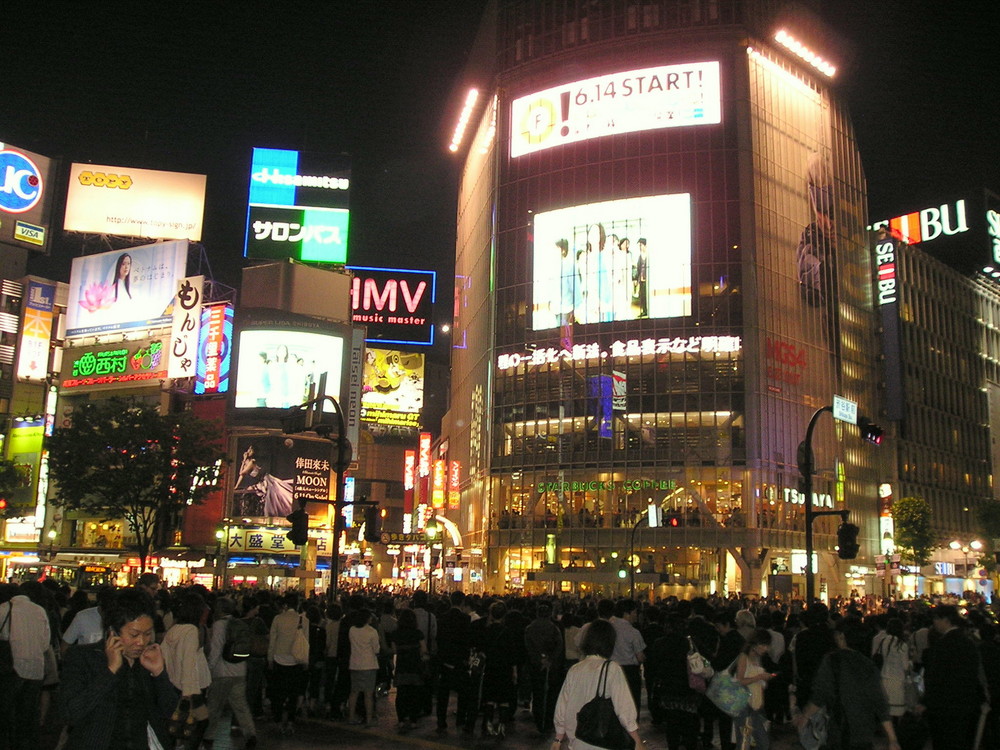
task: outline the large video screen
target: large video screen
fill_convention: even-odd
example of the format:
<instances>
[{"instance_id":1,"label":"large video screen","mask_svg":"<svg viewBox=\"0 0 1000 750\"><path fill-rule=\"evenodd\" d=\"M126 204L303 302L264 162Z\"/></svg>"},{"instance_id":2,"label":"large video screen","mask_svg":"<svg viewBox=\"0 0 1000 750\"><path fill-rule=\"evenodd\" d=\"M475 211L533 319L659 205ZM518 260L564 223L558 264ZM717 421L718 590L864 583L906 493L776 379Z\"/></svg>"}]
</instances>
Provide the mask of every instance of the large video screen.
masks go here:
<instances>
[{"instance_id":1,"label":"large video screen","mask_svg":"<svg viewBox=\"0 0 1000 750\"><path fill-rule=\"evenodd\" d=\"M188 241L182 240L158 243L75 258L72 263L67 311L67 338L126 330L169 326L178 280L186 276Z\"/></svg>"},{"instance_id":2,"label":"large video screen","mask_svg":"<svg viewBox=\"0 0 1000 750\"><path fill-rule=\"evenodd\" d=\"M544 330L574 323L585 324L652 318L684 317L691 314L692 287L691 256L691 199L687 192L625 199L574 206L536 214L534 227L532 330Z\"/></svg>"},{"instance_id":3,"label":"large video screen","mask_svg":"<svg viewBox=\"0 0 1000 750\"><path fill-rule=\"evenodd\" d=\"M326 389L324 394L339 400L345 347L344 337L331 333L276 328L244 330L239 334L238 358L235 408L274 408L281 409L302 404L309 399L310 388L315 390L322 375L326 373ZM331 404L324 404L324 411L333 411Z\"/></svg>"}]
</instances>

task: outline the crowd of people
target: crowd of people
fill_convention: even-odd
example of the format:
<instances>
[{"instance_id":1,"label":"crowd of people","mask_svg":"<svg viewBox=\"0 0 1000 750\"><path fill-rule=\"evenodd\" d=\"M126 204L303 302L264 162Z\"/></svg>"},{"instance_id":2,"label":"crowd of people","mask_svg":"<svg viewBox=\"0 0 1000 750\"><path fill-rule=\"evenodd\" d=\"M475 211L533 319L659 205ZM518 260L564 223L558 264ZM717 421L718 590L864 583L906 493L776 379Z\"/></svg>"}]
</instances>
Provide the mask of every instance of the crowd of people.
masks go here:
<instances>
[{"instance_id":1,"label":"crowd of people","mask_svg":"<svg viewBox=\"0 0 1000 750\"><path fill-rule=\"evenodd\" d=\"M4 694L0 748L38 748L40 726L62 726L59 748L211 748L221 718L238 724L244 748L255 748L261 721L289 735L304 715L370 727L394 709L396 730L406 734L419 725L501 739L513 731L516 711L530 710L536 732L574 750L592 747L577 734L579 709L598 693L610 697L623 731L640 743L638 715L643 708L671 750L721 749L768 748L776 727L795 728L804 739L824 731L828 748L870 748L879 734L892 750L926 730L936 750L970 750L980 734L983 748L1000 746L996 715L1000 696L1000 628L986 603L874 607L875 601L834 601L830 606L732 596L644 601L562 597L356 590L333 596L252 590L212 591L196 585L166 591L155 574L146 573L133 588L70 592L51 581L0 584L0 659ZM748 695L734 712L715 698L712 683L725 681L743 687Z\"/></svg>"}]
</instances>

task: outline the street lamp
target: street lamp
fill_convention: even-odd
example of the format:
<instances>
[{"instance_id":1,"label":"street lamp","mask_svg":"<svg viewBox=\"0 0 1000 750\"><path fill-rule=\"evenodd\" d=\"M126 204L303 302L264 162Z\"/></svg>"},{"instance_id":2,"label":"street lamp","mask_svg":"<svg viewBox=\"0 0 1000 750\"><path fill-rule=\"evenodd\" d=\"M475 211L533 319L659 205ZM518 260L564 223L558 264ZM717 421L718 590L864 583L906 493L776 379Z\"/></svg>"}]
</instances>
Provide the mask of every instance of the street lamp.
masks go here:
<instances>
[{"instance_id":1,"label":"street lamp","mask_svg":"<svg viewBox=\"0 0 1000 750\"><path fill-rule=\"evenodd\" d=\"M51 527L47 533L47 537L49 541L49 559L51 560L54 555L54 542L57 536L57 532L55 527Z\"/></svg>"},{"instance_id":2,"label":"street lamp","mask_svg":"<svg viewBox=\"0 0 1000 750\"><path fill-rule=\"evenodd\" d=\"M968 562L970 552L978 552L982 549L983 545L981 541L975 539L967 543L956 540L949 542L949 547L953 550L962 552L964 560L963 571L963 579L970 579Z\"/></svg>"}]
</instances>

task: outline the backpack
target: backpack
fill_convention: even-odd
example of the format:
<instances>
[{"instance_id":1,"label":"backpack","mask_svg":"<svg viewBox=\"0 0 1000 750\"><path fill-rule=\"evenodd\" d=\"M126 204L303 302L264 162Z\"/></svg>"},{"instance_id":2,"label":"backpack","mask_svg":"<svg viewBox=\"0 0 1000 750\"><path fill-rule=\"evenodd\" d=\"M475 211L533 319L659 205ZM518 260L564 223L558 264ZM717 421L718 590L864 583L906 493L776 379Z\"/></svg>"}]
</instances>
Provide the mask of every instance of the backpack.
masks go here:
<instances>
[{"instance_id":1,"label":"backpack","mask_svg":"<svg viewBox=\"0 0 1000 750\"><path fill-rule=\"evenodd\" d=\"M226 638L222 652L222 658L228 663L239 663L248 659L251 654L251 638L250 627L246 621L235 617L231 617L227 626Z\"/></svg>"}]
</instances>

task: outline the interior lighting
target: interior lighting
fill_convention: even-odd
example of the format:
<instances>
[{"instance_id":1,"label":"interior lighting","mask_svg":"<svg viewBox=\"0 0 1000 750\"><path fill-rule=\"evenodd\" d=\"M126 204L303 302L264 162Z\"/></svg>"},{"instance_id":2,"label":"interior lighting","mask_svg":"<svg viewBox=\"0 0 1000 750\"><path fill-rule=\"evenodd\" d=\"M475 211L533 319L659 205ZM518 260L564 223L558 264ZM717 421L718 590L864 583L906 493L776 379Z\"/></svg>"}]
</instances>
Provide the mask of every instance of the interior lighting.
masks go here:
<instances>
[{"instance_id":1,"label":"interior lighting","mask_svg":"<svg viewBox=\"0 0 1000 750\"><path fill-rule=\"evenodd\" d=\"M818 71L830 78L834 77L836 73L836 67L804 45L784 29L780 29L775 33L774 37L776 41L797 56L809 64Z\"/></svg>"},{"instance_id":2,"label":"interior lighting","mask_svg":"<svg viewBox=\"0 0 1000 750\"><path fill-rule=\"evenodd\" d=\"M463 141L466 129L479 94L478 89L472 88L468 93L451 141L449 148L450 152L456 152Z\"/></svg>"}]
</instances>

